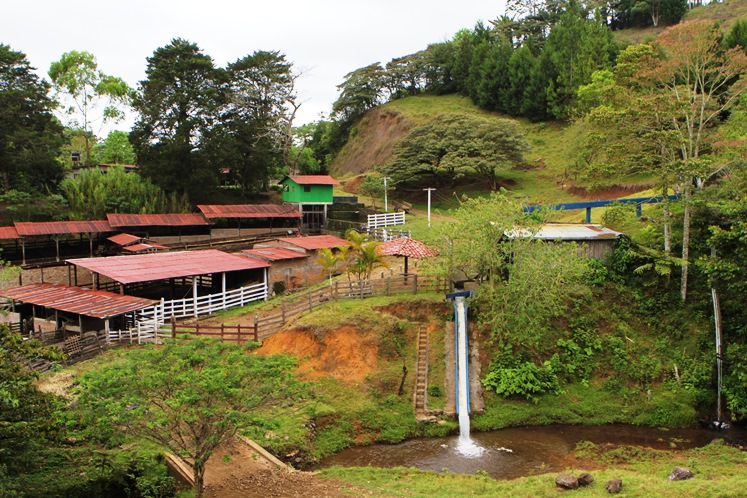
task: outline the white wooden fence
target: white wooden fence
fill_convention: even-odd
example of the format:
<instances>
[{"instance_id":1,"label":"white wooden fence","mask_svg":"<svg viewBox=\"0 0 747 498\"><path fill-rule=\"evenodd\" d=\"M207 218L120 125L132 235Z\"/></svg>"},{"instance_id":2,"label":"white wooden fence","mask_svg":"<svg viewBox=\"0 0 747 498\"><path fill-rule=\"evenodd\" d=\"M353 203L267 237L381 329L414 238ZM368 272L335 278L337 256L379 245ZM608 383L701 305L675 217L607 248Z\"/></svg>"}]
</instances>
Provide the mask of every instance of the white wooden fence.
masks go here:
<instances>
[{"instance_id":1,"label":"white wooden fence","mask_svg":"<svg viewBox=\"0 0 747 498\"><path fill-rule=\"evenodd\" d=\"M252 285L215 294L168 301L162 299L160 303L140 310L136 314L133 326L128 330L110 330L108 334L109 341L116 341L121 342L125 340L141 342L146 341L158 341L159 329L171 318L197 317L202 315L211 314L217 311L244 305L254 301L268 299L268 289L265 283Z\"/></svg>"},{"instance_id":2,"label":"white wooden fence","mask_svg":"<svg viewBox=\"0 0 747 498\"><path fill-rule=\"evenodd\" d=\"M401 225L405 225L405 214L404 210L399 212L373 214L368 216L367 228L369 231L375 229L388 226Z\"/></svg>"}]
</instances>

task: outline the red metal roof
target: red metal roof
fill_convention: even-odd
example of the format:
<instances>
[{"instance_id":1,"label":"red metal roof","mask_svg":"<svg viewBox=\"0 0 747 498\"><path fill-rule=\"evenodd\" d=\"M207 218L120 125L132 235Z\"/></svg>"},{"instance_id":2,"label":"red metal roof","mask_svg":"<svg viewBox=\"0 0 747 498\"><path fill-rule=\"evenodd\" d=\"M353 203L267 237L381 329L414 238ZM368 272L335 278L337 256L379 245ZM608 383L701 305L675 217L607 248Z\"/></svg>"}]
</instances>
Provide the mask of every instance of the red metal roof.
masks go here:
<instances>
[{"instance_id":1,"label":"red metal roof","mask_svg":"<svg viewBox=\"0 0 747 498\"><path fill-rule=\"evenodd\" d=\"M125 284L175 278L269 267L269 263L254 259L213 249L209 250L170 252L97 258L84 258L67 260L67 262L106 276L117 282Z\"/></svg>"},{"instance_id":2,"label":"red metal roof","mask_svg":"<svg viewBox=\"0 0 747 498\"><path fill-rule=\"evenodd\" d=\"M110 241L116 244L121 246L125 246L129 244L133 244L141 241L143 237L138 237L133 235L124 233L119 234L106 238Z\"/></svg>"},{"instance_id":3,"label":"red metal roof","mask_svg":"<svg viewBox=\"0 0 747 498\"><path fill-rule=\"evenodd\" d=\"M202 226L210 224L200 213L178 214L131 214L109 213L107 218L112 227L134 227L167 226L193 226L198 225Z\"/></svg>"},{"instance_id":4,"label":"red metal roof","mask_svg":"<svg viewBox=\"0 0 747 498\"><path fill-rule=\"evenodd\" d=\"M23 237L27 236L44 235L74 234L83 233L95 233L110 232L114 231L108 221L104 220L90 220L88 221L66 221L44 222L18 222L14 223L16 229L19 236Z\"/></svg>"},{"instance_id":5,"label":"red metal roof","mask_svg":"<svg viewBox=\"0 0 747 498\"><path fill-rule=\"evenodd\" d=\"M302 214L292 207L287 205L267 204L242 204L240 205L198 205L197 207L204 215L207 219L220 218L302 218Z\"/></svg>"},{"instance_id":6,"label":"red metal roof","mask_svg":"<svg viewBox=\"0 0 747 498\"><path fill-rule=\"evenodd\" d=\"M383 243L375 248L379 255L394 256L402 256L416 258L422 258L435 256L439 254L438 250L429 246L422 242L411 238L397 238Z\"/></svg>"},{"instance_id":7,"label":"red metal roof","mask_svg":"<svg viewBox=\"0 0 747 498\"><path fill-rule=\"evenodd\" d=\"M140 243L136 243L138 244L134 244L128 245L123 247L124 250L132 252L141 252L150 250L154 249L158 250L165 249L169 249L165 246L157 244Z\"/></svg>"},{"instance_id":8,"label":"red metal roof","mask_svg":"<svg viewBox=\"0 0 747 498\"><path fill-rule=\"evenodd\" d=\"M340 185L340 183L332 177L328 175L293 175L286 177L291 179L295 182L300 185Z\"/></svg>"},{"instance_id":9,"label":"red metal roof","mask_svg":"<svg viewBox=\"0 0 747 498\"><path fill-rule=\"evenodd\" d=\"M271 248L260 248L241 251L242 254L246 254L252 257L256 257L268 261L276 261L303 258L307 258L309 255L290 249L269 247Z\"/></svg>"},{"instance_id":10,"label":"red metal roof","mask_svg":"<svg viewBox=\"0 0 747 498\"><path fill-rule=\"evenodd\" d=\"M18 239L19 235L15 227L4 226L0 228L0 240L5 240Z\"/></svg>"},{"instance_id":11,"label":"red metal roof","mask_svg":"<svg viewBox=\"0 0 747 498\"><path fill-rule=\"evenodd\" d=\"M317 236L297 237L279 238L277 240L298 246L307 250L317 250L323 248L329 248L331 249L340 246L344 247L350 244L348 241L331 235L319 235Z\"/></svg>"},{"instance_id":12,"label":"red metal roof","mask_svg":"<svg viewBox=\"0 0 747 498\"><path fill-rule=\"evenodd\" d=\"M156 303L156 301L137 297L117 294L106 291L95 291L82 288L50 283L37 283L0 291L0 295L19 301L49 308L97 318L104 318L119 315L141 309Z\"/></svg>"}]
</instances>

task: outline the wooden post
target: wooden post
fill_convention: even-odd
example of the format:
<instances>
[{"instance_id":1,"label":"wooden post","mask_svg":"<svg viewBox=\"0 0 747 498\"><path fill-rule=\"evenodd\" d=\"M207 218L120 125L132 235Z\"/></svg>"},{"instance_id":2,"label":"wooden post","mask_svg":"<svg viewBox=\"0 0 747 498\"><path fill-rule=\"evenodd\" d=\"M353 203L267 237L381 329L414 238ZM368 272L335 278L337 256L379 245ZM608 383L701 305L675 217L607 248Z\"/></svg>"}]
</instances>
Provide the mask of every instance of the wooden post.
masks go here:
<instances>
[{"instance_id":1,"label":"wooden post","mask_svg":"<svg viewBox=\"0 0 747 498\"><path fill-rule=\"evenodd\" d=\"M258 315L255 315L254 320L254 341L257 342L258 342L258 324L259 320Z\"/></svg>"},{"instance_id":2,"label":"wooden post","mask_svg":"<svg viewBox=\"0 0 747 498\"><path fill-rule=\"evenodd\" d=\"M313 310L313 291L310 290L309 293L309 312L312 312Z\"/></svg>"},{"instance_id":3,"label":"wooden post","mask_svg":"<svg viewBox=\"0 0 747 498\"><path fill-rule=\"evenodd\" d=\"M285 314L285 299L281 300L281 312L282 322L285 323L286 319Z\"/></svg>"},{"instance_id":4,"label":"wooden post","mask_svg":"<svg viewBox=\"0 0 747 498\"><path fill-rule=\"evenodd\" d=\"M386 282L386 295L389 296L390 296L391 292L391 277L387 277Z\"/></svg>"},{"instance_id":5,"label":"wooden post","mask_svg":"<svg viewBox=\"0 0 747 498\"><path fill-rule=\"evenodd\" d=\"M335 281L334 290L334 297L337 298L339 297L339 291L338 284L339 286L339 281Z\"/></svg>"},{"instance_id":6,"label":"wooden post","mask_svg":"<svg viewBox=\"0 0 747 498\"><path fill-rule=\"evenodd\" d=\"M416 274L414 274L413 283L413 293L416 294L417 294L418 290L418 275Z\"/></svg>"},{"instance_id":7,"label":"wooden post","mask_svg":"<svg viewBox=\"0 0 747 498\"><path fill-rule=\"evenodd\" d=\"M221 337L221 341L224 341L224 323L221 323L220 333Z\"/></svg>"},{"instance_id":8,"label":"wooden post","mask_svg":"<svg viewBox=\"0 0 747 498\"><path fill-rule=\"evenodd\" d=\"M176 324L175 317L172 313L171 320L171 337L172 339L176 339L176 334L177 336L176 329Z\"/></svg>"}]
</instances>

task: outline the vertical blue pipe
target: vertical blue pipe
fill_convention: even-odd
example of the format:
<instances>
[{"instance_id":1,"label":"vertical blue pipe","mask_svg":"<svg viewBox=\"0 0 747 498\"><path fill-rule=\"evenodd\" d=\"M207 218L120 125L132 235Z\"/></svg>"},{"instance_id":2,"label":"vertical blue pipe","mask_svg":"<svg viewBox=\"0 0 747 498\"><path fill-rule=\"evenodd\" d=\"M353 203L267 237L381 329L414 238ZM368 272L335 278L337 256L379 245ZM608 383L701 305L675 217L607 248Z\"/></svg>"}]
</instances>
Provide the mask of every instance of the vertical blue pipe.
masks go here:
<instances>
[{"instance_id":1,"label":"vertical blue pipe","mask_svg":"<svg viewBox=\"0 0 747 498\"><path fill-rule=\"evenodd\" d=\"M586 210L586 215L585 222L588 223L586 224L591 223L591 207L587 207Z\"/></svg>"},{"instance_id":2,"label":"vertical blue pipe","mask_svg":"<svg viewBox=\"0 0 747 498\"><path fill-rule=\"evenodd\" d=\"M456 300L454 300L454 344L455 366L455 399L456 413L459 414L459 404L458 400L459 392L459 368L458 345L458 313L457 309Z\"/></svg>"}]
</instances>

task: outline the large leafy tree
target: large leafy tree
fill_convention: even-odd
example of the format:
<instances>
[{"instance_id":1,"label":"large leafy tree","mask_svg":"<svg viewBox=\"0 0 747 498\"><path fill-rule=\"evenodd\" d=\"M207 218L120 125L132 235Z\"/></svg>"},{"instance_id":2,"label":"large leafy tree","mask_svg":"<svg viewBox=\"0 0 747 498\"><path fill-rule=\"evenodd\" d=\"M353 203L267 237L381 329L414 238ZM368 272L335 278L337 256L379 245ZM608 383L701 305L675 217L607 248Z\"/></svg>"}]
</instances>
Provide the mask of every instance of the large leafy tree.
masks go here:
<instances>
[{"instance_id":1,"label":"large leafy tree","mask_svg":"<svg viewBox=\"0 0 747 498\"><path fill-rule=\"evenodd\" d=\"M71 51L62 55L59 60L51 64L48 74L53 83L58 96L63 103L63 110L69 118L68 125L81 131L85 139L84 164L90 164L93 143L91 137L97 135L106 123L119 122L125 117L123 108L129 105L132 91L123 79L102 73L93 54L86 52Z\"/></svg>"},{"instance_id":2,"label":"large leafy tree","mask_svg":"<svg viewBox=\"0 0 747 498\"><path fill-rule=\"evenodd\" d=\"M297 75L293 73L292 64L286 60L284 55L274 51L258 51L227 66L227 100L221 118L225 125L222 129L221 155L224 167L228 168L233 179L246 192L253 192L267 188L270 177L276 176L282 167L290 165L294 159L292 152L293 131L292 126L295 113L300 106L295 96L295 82Z\"/></svg>"},{"instance_id":3,"label":"large leafy tree","mask_svg":"<svg viewBox=\"0 0 747 498\"><path fill-rule=\"evenodd\" d=\"M201 338L191 338L129 352L125 361L111 363L96 371L87 374L82 378L80 404L90 409L91 422L97 420L134 436L152 440L185 459L192 466L195 483L196 497L202 497L205 465L218 445L236 435L239 430L262 423L261 409L289 399L297 394L299 385L293 372L294 362L291 358L279 355L267 356L255 355L233 344Z\"/></svg>"},{"instance_id":4,"label":"large leafy tree","mask_svg":"<svg viewBox=\"0 0 747 498\"><path fill-rule=\"evenodd\" d=\"M115 130L110 132L105 141L94 146L94 156L97 163L102 164L136 164L136 156L132 145L129 141L129 134L122 131Z\"/></svg>"},{"instance_id":5,"label":"large leafy tree","mask_svg":"<svg viewBox=\"0 0 747 498\"><path fill-rule=\"evenodd\" d=\"M54 102L47 97L48 85L34 74L25 54L12 50L8 45L0 44L0 190L7 191L13 189L25 191L36 191L53 188L62 177L62 166L55 160L63 140L62 127L53 115Z\"/></svg>"},{"instance_id":6,"label":"large leafy tree","mask_svg":"<svg viewBox=\"0 0 747 498\"><path fill-rule=\"evenodd\" d=\"M337 87L341 94L332 106L333 114L339 121L352 121L362 116L365 111L381 103L384 96L385 78L385 73L380 63L377 62L348 73L345 77L345 81Z\"/></svg>"},{"instance_id":7,"label":"large leafy tree","mask_svg":"<svg viewBox=\"0 0 747 498\"><path fill-rule=\"evenodd\" d=\"M146 79L141 81L132 105L139 115L130 137L144 174L165 190L191 194L201 193L218 184L219 166L215 158L214 136L223 100L223 73L216 68L211 57L207 55L194 43L177 38L168 45L157 49L147 60Z\"/></svg>"},{"instance_id":8,"label":"large leafy tree","mask_svg":"<svg viewBox=\"0 0 747 498\"><path fill-rule=\"evenodd\" d=\"M483 178L492 190L497 189L500 178L499 173L511 169L523 162L523 152L529 148L515 122L502 119L487 119L462 115L444 115L416 128L398 143L394 151L392 160L381 169L399 185L419 185L425 182L446 182L452 184L466 173L476 174Z\"/></svg>"}]
</instances>

